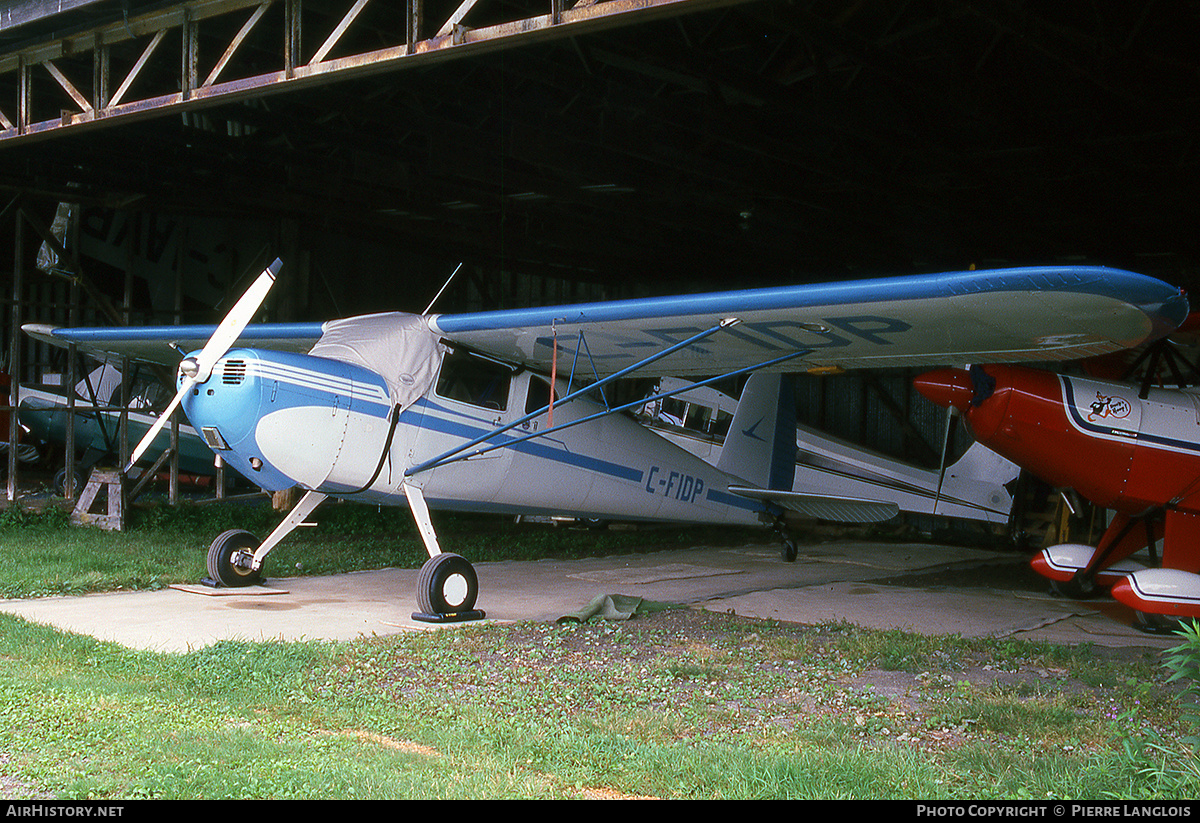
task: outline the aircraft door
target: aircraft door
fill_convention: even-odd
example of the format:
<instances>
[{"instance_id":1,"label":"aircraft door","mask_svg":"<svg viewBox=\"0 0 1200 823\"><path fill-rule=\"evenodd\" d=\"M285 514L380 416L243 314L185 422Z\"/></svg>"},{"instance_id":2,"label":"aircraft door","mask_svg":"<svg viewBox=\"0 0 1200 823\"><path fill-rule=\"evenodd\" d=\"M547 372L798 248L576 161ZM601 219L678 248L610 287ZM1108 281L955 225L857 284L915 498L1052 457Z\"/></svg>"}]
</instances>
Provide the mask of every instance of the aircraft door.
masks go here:
<instances>
[{"instance_id":1,"label":"aircraft door","mask_svg":"<svg viewBox=\"0 0 1200 823\"><path fill-rule=\"evenodd\" d=\"M1180 499L1180 504L1194 503L1198 492L1195 474L1196 457L1200 452L1200 400L1194 395L1182 392L1153 390L1145 400L1140 401L1141 415L1137 448L1132 463L1126 495L1138 500L1157 501Z\"/></svg>"},{"instance_id":2,"label":"aircraft door","mask_svg":"<svg viewBox=\"0 0 1200 823\"><path fill-rule=\"evenodd\" d=\"M445 353L433 389L422 406L420 427L412 442L410 465L419 465L486 435L520 416L513 400L513 369L504 363L461 350L451 350ZM423 488L428 501L445 505L492 502L504 480L512 456L508 449L497 449L480 455L457 459L414 476L410 481ZM483 449L498 441L491 440L467 450Z\"/></svg>"},{"instance_id":3,"label":"aircraft door","mask_svg":"<svg viewBox=\"0 0 1200 823\"><path fill-rule=\"evenodd\" d=\"M543 436L533 437L506 450L510 453L509 481L501 491L496 501L510 505L515 509L533 507L542 511L565 515L587 515L584 504L592 485L593 475L585 469L588 464L584 449L596 447L572 439L585 428L578 427ZM534 418L520 425L509 433L512 437L523 437L550 429L549 408L551 393L550 382L541 376L525 373L514 380L514 395L522 399L522 407L512 416L514 420L536 413ZM555 406L554 425L558 426L580 417L587 402L576 400L564 406ZM557 401L563 393L556 391L554 396Z\"/></svg>"}]
</instances>

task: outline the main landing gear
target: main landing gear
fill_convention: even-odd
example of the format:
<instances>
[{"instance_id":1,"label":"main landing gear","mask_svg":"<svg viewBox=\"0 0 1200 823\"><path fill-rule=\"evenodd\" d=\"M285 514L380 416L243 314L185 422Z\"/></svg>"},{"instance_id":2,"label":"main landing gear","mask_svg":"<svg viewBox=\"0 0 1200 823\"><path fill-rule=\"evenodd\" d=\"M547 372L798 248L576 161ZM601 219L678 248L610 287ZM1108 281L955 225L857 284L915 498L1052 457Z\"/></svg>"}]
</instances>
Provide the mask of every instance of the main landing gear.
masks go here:
<instances>
[{"instance_id":1,"label":"main landing gear","mask_svg":"<svg viewBox=\"0 0 1200 823\"><path fill-rule=\"evenodd\" d=\"M472 565L461 556L440 551L422 494L416 488L405 486L409 501L430 558L423 566L418 576L416 598L419 611L412 613L413 619L425 622L445 623L484 619L486 613L475 608L478 592L478 578ZM262 568L266 555L325 499L325 495L309 491L268 537L260 543L250 532L238 529L222 532L208 548L206 567L208 575L204 582L208 585L235 588L261 584L263 580Z\"/></svg>"},{"instance_id":2,"label":"main landing gear","mask_svg":"<svg viewBox=\"0 0 1200 823\"><path fill-rule=\"evenodd\" d=\"M259 542L249 531L233 529L223 532L213 541L208 550L206 567L208 574L207 583L231 588L258 585L263 579L261 567L255 569L253 563L255 551L259 548Z\"/></svg>"},{"instance_id":3,"label":"main landing gear","mask_svg":"<svg viewBox=\"0 0 1200 823\"><path fill-rule=\"evenodd\" d=\"M478 592L477 576L471 564L459 555L450 553L441 553L433 556L424 564L418 577L417 594L418 611L412 614L413 619L425 622L456 622L481 619L485 616L483 612L474 608Z\"/></svg>"},{"instance_id":4,"label":"main landing gear","mask_svg":"<svg viewBox=\"0 0 1200 823\"><path fill-rule=\"evenodd\" d=\"M406 483L403 487L420 534L430 557L423 566L418 577L417 596L419 611L412 614L414 620L439 623L460 622L483 619L486 615L483 611L474 608L478 592L478 581L475 571L469 562L459 555L441 552L422 491L417 487Z\"/></svg>"}]
</instances>

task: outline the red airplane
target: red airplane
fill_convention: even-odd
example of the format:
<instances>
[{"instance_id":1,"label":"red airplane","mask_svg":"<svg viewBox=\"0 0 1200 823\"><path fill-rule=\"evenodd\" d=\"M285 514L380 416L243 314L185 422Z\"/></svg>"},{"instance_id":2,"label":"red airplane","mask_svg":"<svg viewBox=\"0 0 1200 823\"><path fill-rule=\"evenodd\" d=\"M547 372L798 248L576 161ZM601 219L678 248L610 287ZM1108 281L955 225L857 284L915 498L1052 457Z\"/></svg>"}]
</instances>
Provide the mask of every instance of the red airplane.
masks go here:
<instances>
[{"instance_id":1,"label":"red airplane","mask_svg":"<svg viewBox=\"0 0 1200 823\"><path fill-rule=\"evenodd\" d=\"M973 438L1057 488L1071 488L1096 505L1116 513L1096 547L1068 543L1050 547L1032 560L1032 567L1068 596L1088 596L1101 587L1111 587L1112 597L1134 610L1138 627L1155 632L1177 628L1179 619L1200 617L1200 389L1171 389L1056 374L1025 367L991 365L933 371L914 381L919 392L937 404L959 410ZM1150 566L1130 558L1145 546L1149 548Z\"/></svg>"}]
</instances>

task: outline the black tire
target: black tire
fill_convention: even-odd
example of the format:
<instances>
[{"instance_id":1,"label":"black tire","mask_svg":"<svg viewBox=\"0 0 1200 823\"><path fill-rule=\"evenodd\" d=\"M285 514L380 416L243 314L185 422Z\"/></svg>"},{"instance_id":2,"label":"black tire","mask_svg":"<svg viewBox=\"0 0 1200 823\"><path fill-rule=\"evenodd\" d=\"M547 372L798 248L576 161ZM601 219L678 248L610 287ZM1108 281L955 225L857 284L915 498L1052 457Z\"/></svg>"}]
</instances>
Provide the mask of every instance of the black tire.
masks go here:
<instances>
[{"instance_id":1,"label":"black tire","mask_svg":"<svg viewBox=\"0 0 1200 823\"><path fill-rule=\"evenodd\" d=\"M1099 589L1093 582L1081 580L1077 576L1068 581L1050 581L1050 590L1053 595L1074 600L1085 600L1097 598L1101 593Z\"/></svg>"},{"instance_id":2,"label":"black tire","mask_svg":"<svg viewBox=\"0 0 1200 823\"><path fill-rule=\"evenodd\" d=\"M66 497L66 481L67 473L65 467L57 471L53 478L52 484L55 491L60 497ZM86 480L83 474L80 470L76 469L75 476L74 494L73 498L77 498L83 490Z\"/></svg>"},{"instance_id":3,"label":"black tire","mask_svg":"<svg viewBox=\"0 0 1200 823\"><path fill-rule=\"evenodd\" d=\"M781 547L781 556L784 561L789 562L793 562L797 559L798 553L797 545L790 537L783 540Z\"/></svg>"},{"instance_id":4,"label":"black tire","mask_svg":"<svg viewBox=\"0 0 1200 823\"><path fill-rule=\"evenodd\" d=\"M1186 625L1183 618L1166 615L1135 611L1134 616L1133 627L1138 630L1149 634L1164 635L1175 633Z\"/></svg>"},{"instance_id":5,"label":"black tire","mask_svg":"<svg viewBox=\"0 0 1200 823\"><path fill-rule=\"evenodd\" d=\"M474 607L478 592L478 581L475 571L470 563L459 555L448 553L443 553L430 558L423 566L418 577L417 600L420 611L433 615L455 614L471 611Z\"/></svg>"},{"instance_id":6,"label":"black tire","mask_svg":"<svg viewBox=\"0 0 1200 823\"><path fill-rule=\"evenodd\" d=\"M234 564L233 559L237 553L253 553L261 543L248 531L235 529L222 532L210 545L207 556L207 570L211 579L229 588L257 585L262 582L262 569L250 570Z\"/></svg>"}]
</instances>

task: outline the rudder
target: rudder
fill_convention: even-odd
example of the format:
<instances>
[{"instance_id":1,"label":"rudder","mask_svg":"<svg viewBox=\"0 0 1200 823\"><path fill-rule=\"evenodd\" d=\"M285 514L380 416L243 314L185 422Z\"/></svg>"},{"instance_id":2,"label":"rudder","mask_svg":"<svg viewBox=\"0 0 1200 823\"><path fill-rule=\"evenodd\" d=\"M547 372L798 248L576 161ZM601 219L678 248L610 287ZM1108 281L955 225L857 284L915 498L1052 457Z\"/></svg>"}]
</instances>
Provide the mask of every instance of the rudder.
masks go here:
<instances>
[{"instance_id":1,"label":"rudder","mask_svg":"<svg viewBox=\"0 0 1200 823\"><path fill-rule=\"evenodd\" d=\"M797 452L796 433L795 393L793 379L788 375L754 373L749 379L744 388L722 449L716 468L763 489L791 490L794 484Z\"/></svg>"}]
</instances>

